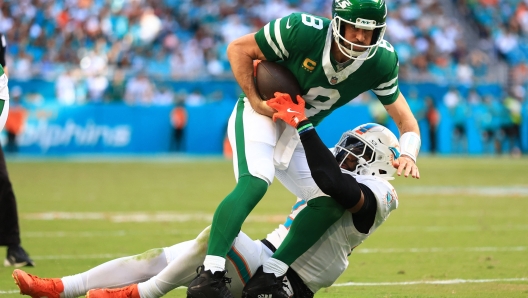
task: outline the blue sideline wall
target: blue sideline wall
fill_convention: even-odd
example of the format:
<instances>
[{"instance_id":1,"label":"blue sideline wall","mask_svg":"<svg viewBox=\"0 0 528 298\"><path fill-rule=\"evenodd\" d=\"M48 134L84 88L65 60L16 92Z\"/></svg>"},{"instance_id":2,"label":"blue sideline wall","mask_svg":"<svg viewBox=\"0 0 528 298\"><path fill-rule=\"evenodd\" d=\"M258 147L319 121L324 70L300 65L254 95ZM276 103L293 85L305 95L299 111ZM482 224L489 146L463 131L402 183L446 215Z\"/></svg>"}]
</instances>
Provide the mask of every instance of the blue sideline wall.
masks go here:
<instances>
[{"instance_id":1,"label":"blue sideline wall","mask_svg":"<svg viewBox=\"0 0 528 298\"><path fill-rule=\"evenodd\" d=\"M32 107L25 131L19 138L19 153L51 155L104 153L131 154L148 154L165 153L169 151L171 132L169 116L172 107L151 107L129 106L122 104L100 104L65 107L55 104L53 98L53 84L45 81L11 82L9 86L19 85L26 92L42 90L45 95L46 103L38 107ZM218 154L222 152L222 142L225 135L227 120L232 110L239 90L233 81L219 81L217 82L172 82L174 90L185 90L189 92L195 89L209 90L206 95L218 91L223 94L224 100L198 107L188 107L189 118L185 142L186 152L194 154ZM347 105L337 110L320 124L318 130L327 146L333 146L344 130L352 128L360 124L373 121L367 107L362 105ZM440 106L441 122L438 132L438 151L442 154L452 154L452 124L446 110ZM474 119L468 118L467 122L468 140L468 153L481 154L483 150L481 135L476 126ZM412 87L417 88L422 96L432 94L439 103L449 87L432 84L409 85L401 83L401 89L404 94ZM525 153L528 149L528 114L526 103L523 112L523 123L521 129L522 143ZM424 120L420 124L423 139L422 152L429 152L429 145L427 124ZM498 85L479 86L479 91L484 94L488 93L500 96L502 91ZM389 122L388 126L398 135L394 123ZM460 86L461 93L465 94L468 89ZM5 134L1 143L5 144Z\"/></svg>"},{"instance_id":2,"label":"blue sideline wall","mask_svg":"<svg viewBox=\"0 0 528 298\"><path fill-rule=\"evenodd\" d=\"M19 153L50 155L102 153L137 154L146 154L165 153L169 151L171 132L169 116L171 107L133 107L120 104L118 105L90 105L71 107L62 107L54 105L45 106L32 110L24 132L19 138ZM218 154L222 152L222 142L226 132L227 120L233 108L233 102L220 102L198 107L188 107L189 117L185 141L186 152L194 154ZM333 146L337 141L344 130L351 129L357 125L373 121L366 105L349 105L337 110L320 124L318 130L324 142L329 146ZM451 153L451 138L452 126L446 111L441 110L443 117L438 133L439 153L447 154ZM472 119L468 119L468 135L469 153L480 154L483 150L479 132ZM522 132L524 148L528 148L528 126L528 117L525 108ZM429 152L428 132L426 123L420 123L423 137L422 152ZM388 127L398 135L394 122L389 122Z\"/></svg>"}]
</instances>

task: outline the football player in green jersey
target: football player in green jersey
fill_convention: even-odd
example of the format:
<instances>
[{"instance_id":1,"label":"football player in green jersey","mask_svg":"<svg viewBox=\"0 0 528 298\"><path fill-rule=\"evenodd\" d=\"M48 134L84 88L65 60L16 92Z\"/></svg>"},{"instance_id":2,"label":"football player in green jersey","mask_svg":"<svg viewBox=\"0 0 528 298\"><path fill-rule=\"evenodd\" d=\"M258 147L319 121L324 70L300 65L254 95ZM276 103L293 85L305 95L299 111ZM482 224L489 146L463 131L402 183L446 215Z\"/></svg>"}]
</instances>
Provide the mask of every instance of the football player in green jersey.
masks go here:
<instances>
[{"instance_id":1,"label":"football player in green jersey","mask_svg":"<svg viewBox=\"0 0 528 298\"><path fill-rule=\"evenodd\" d=\"M271 118L275 110L269 107L258 95L253 80L253 61L257 59L275 61L285 66L293 72L300 84L306 104L305 113L311 124L316 125L336 109L344 105L364 92L372 90L395 122L400 132L401 156L392 163L397 169L397 174L419 178L416 160L421 144L417 122L398 86L398 57L392 45L383 39L386 27L387 10L384 0L333 0L332 20L304 13L296 13L270 22L257 32L237 39L228 46L227 53L235 78L244 92L239 99L229 120L228 134L233 150L234 173L238 183L235 188L220 204L214 214L208 251L204 263L205 268L189 286L187 293L188 297L231 297L225 285L225 256L247 216L265 194L274 177L275 166L279 169L296 167L296 160L292 155L295 150L302 150L297 130L281 121L274 123ZM306 249L315 243L326 229L337 220L348 206L342 206L333 200L327 197L313 199L303 211L302 219L295 223L281 247L264 266L264 273L273 273L279 278L284 275L289 265ZM310 233L299 234L305 232L301 225L310 227Z\"/></svg>"}]
</instances>

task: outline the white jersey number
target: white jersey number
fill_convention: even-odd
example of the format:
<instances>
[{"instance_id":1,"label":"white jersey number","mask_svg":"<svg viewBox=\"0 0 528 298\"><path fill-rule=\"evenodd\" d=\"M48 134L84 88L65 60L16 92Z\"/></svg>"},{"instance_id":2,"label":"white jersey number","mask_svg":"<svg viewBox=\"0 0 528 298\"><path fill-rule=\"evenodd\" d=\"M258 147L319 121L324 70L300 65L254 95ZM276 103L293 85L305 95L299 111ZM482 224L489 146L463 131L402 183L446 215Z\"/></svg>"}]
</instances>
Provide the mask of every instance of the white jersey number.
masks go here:
<instances>
[{"instance_id":1,"label":"white jersey number","mask_svg":"<svg viewBox=\"0 0 528 298\"><path fill-rule=\"evenodd\" d=\"M307 94L302 97L310 107L306 109L306 116L310 117L315 115L321 111L330 109L340 98L340 94L338 90L334 89L330 89L322 87L314 87L309 90Z\"/></svg>"},{"instance_id":2,"label":"white jersey number","mask_svg":"<svg viewBox=\"0 0 528 298\"><path fill-rule=\"evenodd\" d=\"M391 52L394 52L394 50L393 46L386 41L387 40L383 40L379 43L379 47L385 48L387 50Z\"/></svg>"},{"instance_id":3,"label":"white jersey number","mask_svg":"<svg viewBox=\"0 0 528 298\"><path fill-rule=\"evenodd\" d=\"M319 30L323 29L323 20L319 18L309 15L305 14L301 14L303 24L304 24L307 26L309 26Z\"/></svg>"}]
</instances>

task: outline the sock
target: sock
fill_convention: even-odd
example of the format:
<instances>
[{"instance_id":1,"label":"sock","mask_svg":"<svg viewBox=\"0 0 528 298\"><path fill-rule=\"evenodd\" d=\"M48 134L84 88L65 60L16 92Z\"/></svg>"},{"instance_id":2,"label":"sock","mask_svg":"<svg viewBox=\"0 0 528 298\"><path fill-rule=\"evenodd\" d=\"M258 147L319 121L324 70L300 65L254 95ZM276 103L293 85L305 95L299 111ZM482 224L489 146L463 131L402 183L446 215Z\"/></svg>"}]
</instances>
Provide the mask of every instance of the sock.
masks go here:
<instances>
[{"instance_id":1,"label":"sock","mask_svg":"<svg viewBox=\"0 0 528 298\"><path fill-rule=\"evenodd\" d=\"M272 257L283 262L289 266L300 256L316 243L329 227L337 221L342 216L345 211L335 200L329 197L319 197L308 201L307 205L295 218L285 239Z\"/></svg>"},{"instance_id":2,"label":"sock","mask_svg":"<svg viewBox=\"0 0 528 298\"><path fill-rule=\"evenodd\" d=\"M216 256L225 257L229 251L233 242L240 230L243 223L249 214L262 198L267 191L268 185L266 181L256 177L247 175L239 178L238 182L235 188L220 204L216 210L213 219L207 253L208 256Z\"/></svg>"},{"instance_id":3,"label":"sock","mask_svg":"<svg viewBox=\"0 0 528 298\"><path fill-rule=\"evenodd\" d=\"M284 276L288 270L289 266L283 262L274 258L270 258L264 263L263 268L263 272L268 273L274 273L276 277Z\"/></svg>"},{"instance_id":4,"label":"sock","mask_svg":"<svg viewBox=\"0 0 528 298\"><path fill-rule=\"evenodd\" d=\"M123 287L133 283L138 283L146 280L157 274L167 266L167 260L165 254L164 249L159 248L150 250L138 255L120 258L102 264L82 273L71 276L67 276L62 278L64 286L64 296L60 296L66 298L84 296L88 290L98 288L114 288Z\"/></svg>"},{"instance_id":5,"label":"sock","mask_svg":"<svg viewBox=\"0 0 528 298\"><path fill-rule=\"evenodd\" d=\"M70 298L82 296L86 294L87 290L85 289L83 280L81 274L76 274L78 275L68 276L61 278L62 281L64 286L64 290L62 294L61 292L60 298Z\"/></svg>"},{"instance_id":6,"label":"sock","mask_svg":"<svg viewBox=\"0 0 528 298\"><path fill-rule=\"evenodd\" d=\"M206 255L204 262L204 271L211 270L212 273L215 273L217 271L224 271L225 267L226 259L222 257L209 255Z\"/></svg>"},{"instance_id":7,"label":"sock","mask_svg":"<svg viewBox=\"0 0 528 298\"><path fill-rule=\"evenodd\" d=\"M165 295L175 288L182 286L188 286L191 281L196 277L196 268L204 263L205 252L207 247L207 240L209 236L209 227L194 240L178 244L166 250L167 258L171 262L161 272L147 281L138 284L138 290L141 298L158 298Z\"/></svg>"}]
</instances>

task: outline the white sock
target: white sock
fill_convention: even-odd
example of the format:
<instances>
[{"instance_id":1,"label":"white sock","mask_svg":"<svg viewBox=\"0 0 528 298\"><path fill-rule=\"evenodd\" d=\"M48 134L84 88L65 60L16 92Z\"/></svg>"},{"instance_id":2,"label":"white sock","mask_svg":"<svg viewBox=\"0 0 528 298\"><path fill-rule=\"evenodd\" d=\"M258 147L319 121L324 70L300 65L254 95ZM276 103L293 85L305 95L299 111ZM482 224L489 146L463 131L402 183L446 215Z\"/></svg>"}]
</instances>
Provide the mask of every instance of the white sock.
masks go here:
<instances>
[{"instance_id":1,"label":"white sock","mask_svg":"<svg viewBox=\"0 0 528 298\"><path fill-rule=\"evenodd\" d=\"M83 279L81 274L75 274L77 275L68 276L61 278L62 281L64 286L64 290L62 294L61 292L60 298L71 298L75 297L84 296L85 295L87 291L84 285Z\"/></svg>"},{"instance_id":2,"label":"white sock","mask_svg":"<svg viewBox=\"0 0 528 298\"><path fill-rule=\"evenodd\" d=\"M204 271L210 270L213 274L218 271L224 271L225 267L226 259L218 256L208 255L206 255L204 262Z\"/></svg>"},{"instance_id":3,"label":"white sock","mask_svg":"<svg viewBox=\"0 0 528 298\"><path fill-rule=\"evenodd\" d=\"M283 262L274 258L270 258L264 263L263 267L263 271L266 273L274 273L276 277L284 276L288 270L289 266Z\"/></svg>"},{"instance_id":4,"label":"white sock","mask_svg":"<svg viewBox=\"0 0 528 298\"><path fill-rule=\"evenodd\" d=\"M62 279L64 286L64 295L60 298L66 298L84 296L88 290L98 288L115 288L122 287L147 280L162 271L167 265L164 249L159 248L150 250L139 255L125 257L109 261L93 268L85 272L71 276L67 276Z\"/></svg>"},{"instance_id":5,"label":"white sock","mask_svg":"<svg viewBox=\"0 0 528 298\"><path fill-rule=\"evenodd\" d=\"M138 290L141 298L158 298L164 296L170 291L180 286L187 286L196 276L196 268L203 264L207 247L207 243L198 238L197 240L189 241L172 246L166 253L170 263L158 274L147 281L138 284ZM170 254L177 251L176 255Z\"/></svg>"}]
</instances>

